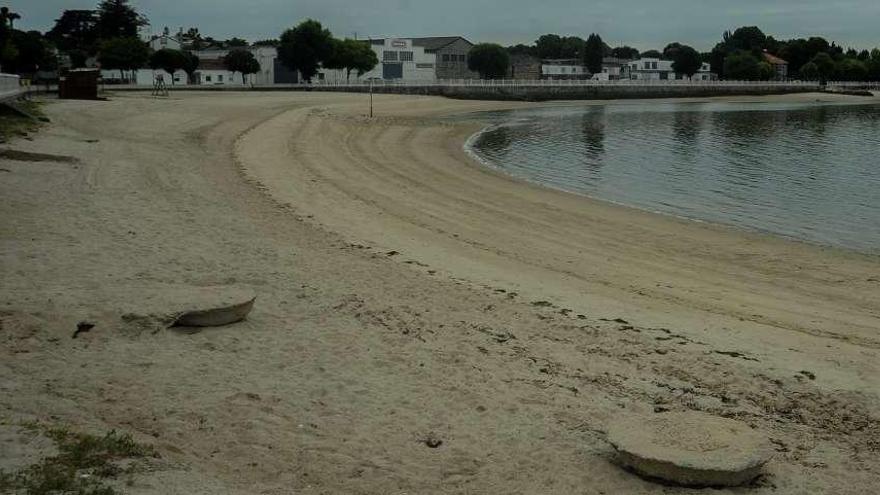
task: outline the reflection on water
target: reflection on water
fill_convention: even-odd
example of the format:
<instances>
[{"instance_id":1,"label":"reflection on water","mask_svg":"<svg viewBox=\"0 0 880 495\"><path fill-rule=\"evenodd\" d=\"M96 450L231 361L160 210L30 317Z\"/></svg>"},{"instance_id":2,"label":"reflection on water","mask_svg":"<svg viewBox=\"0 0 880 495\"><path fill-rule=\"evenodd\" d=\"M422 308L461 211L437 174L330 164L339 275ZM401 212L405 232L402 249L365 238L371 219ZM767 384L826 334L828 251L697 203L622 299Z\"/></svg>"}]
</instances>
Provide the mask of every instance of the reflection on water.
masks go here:
<instances>
[{"instance_id":1,"label":"reflection on water","mask_svg":"<svg viewBox=\"0 0 880 495\"><path fill-rule=\"evenodd\" d=\"M815 242L880 253L880 106L813 104L638 103L577 107L561 107L493 113L490 117L496 125L476 139L472 148L481 159L516 176L562 189L657 211L766 231Z\"/></svg>"}]
</instances>

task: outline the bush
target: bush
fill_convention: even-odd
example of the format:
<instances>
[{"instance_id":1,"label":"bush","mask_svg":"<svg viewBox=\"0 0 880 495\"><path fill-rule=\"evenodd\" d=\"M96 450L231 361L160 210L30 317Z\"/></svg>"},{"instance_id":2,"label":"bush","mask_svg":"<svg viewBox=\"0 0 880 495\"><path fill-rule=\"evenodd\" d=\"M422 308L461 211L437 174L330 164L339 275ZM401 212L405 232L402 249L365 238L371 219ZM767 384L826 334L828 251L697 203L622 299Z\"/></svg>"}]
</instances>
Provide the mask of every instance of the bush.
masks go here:
<instances>
[{"instance_id":1,"label":"bush","mask_svg":"<svg viewBox=\"0 0 880 495\"><path fill-rule=\"evenodd\" d=\"M509 56L506 50L499 45L495 44L482 43L474 46L470 51L468 57L468 68L479 73L481 78L488 79L496 79L505 77L508 71L509 63Z\"/></svg>"}]
</instances>

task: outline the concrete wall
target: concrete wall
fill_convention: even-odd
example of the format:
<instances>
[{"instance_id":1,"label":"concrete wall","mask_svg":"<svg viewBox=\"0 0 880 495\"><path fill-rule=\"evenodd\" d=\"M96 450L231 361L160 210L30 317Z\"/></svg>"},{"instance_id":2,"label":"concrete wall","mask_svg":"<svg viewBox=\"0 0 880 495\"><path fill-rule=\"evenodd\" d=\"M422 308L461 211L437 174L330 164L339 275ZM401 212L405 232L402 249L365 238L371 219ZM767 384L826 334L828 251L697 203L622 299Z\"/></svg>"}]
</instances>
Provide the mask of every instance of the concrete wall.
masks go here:
<instances>
[{"instance_id":1,"label":"concrete wall","mask_svg":"<svg viewBox=\"0 0 880 495\"><path fill-rule=\"evenodd\" d=\"M0 74L0 100L15 97L21 92L20 79L19 75L5 74Z\"/></svg>"},{"instance_id":2,"label":"concrete wall","mask_svg":"<svg viewBox=\"0 0 880 495\"><path fill-rule=\"evenodd\" d=\"M462 99L513 101L584 100L673 98L744 95L761 95L810 92L822 90L818 84L816 86L788 85L765 86L755 85L705 85L645 85L617 86L613 85L579 86L530 86L510 87L488 86L378 86L374 88L374 93L433 95ZM367 92L369 88L359 87L325 87L317 86L309 89L315 91Z\"/></svg>"}]
</instances>

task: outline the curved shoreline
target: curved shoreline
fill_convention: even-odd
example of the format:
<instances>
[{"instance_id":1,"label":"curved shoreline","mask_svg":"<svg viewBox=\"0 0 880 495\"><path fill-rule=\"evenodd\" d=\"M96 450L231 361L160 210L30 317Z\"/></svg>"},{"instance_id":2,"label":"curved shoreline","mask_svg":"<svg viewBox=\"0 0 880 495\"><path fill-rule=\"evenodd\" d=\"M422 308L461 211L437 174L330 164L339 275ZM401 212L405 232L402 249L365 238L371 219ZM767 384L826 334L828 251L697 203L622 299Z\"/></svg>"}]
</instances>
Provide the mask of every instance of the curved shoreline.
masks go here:
<instances>
[{"instance_id":1,"label":"curved shoreline","mask_svg":"<svg viewBox=\"0 0 880 495\"><path fill-rule=\"evenodd\" d=\"M869 300L880 297L880 288L863 275L876 269L877 257L829 248L720 225L676 218L530 183L472 161L462 145L474 134L476 124L444 122L435 118L526 106L452 101L438 98L385 96L381 116L371 122L346 104L324 106L319 110L295 110L269 120L240 139L236 150L249 175L265 186L273 197L292 206L325 227L352 240L374 244L421 262L441 267L447 275L477 285L499 285L537 300L548 299L592 315L636 314L640 323L704 331L708 328L748 328L749 333L773 328L875 348L880 347L877 316Z\"/></svg>"},{"instance_id":2,"label":"curved shoreline","mask_svg":"<svg viewBox=\"0 0 880 495\"><path fill-rule=\"evenodd\" d=\"M507 169L502 165L482 156L477 148L477 141L483 136L500 128L511 126L510 122L496 122L486 125L466 139L462 146L464 151L474 162L491 170L502 173L517 180L552 190L622 207L633 209L651 214L715 226L739 232L771 236L777 238L820 248L837 249L847 252L880 258L880 247L875 247L874 250L857 248L840 243L828 242L802 237L752 225L738 224L717 219L706 219L654 208L647 205L643 206L609 198L594 195L561 185L556 185L536 179L521 176ZM873 106L880 105L880 99L873 99L869 103L854 101L825 102L821 105L846 106L868 105ZM626 100L615 102L606 102L606 104L624 104ZM768 104L768 101L747 102ZM535 108L547 108L544 104Z\"/></svg>"}]
</instances>

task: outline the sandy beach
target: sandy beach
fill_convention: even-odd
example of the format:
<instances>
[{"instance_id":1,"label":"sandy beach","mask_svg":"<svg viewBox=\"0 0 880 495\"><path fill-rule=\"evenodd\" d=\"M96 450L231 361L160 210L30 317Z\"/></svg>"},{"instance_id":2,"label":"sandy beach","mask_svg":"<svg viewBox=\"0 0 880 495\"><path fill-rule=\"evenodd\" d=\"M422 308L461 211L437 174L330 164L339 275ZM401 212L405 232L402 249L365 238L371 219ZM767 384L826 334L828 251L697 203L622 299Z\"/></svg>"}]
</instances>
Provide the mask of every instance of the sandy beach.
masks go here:
<instances>
[{"instance_id":1,"label":"sandy beach","mask_svg":"<svg viewBox=\"0 0 880 495\"><path fill-rule=\"evenodd\" d=\"M731 493L868 493L880 478L880 258L636 210L525 183L478 164L465 151L464 142L483 127L476 112L536 105L383 95L375 98L376 117L369 120L367 95L323 93L174 93L166 99L122 92L103 102L49 101L43 109L53 122L30 140L16 139L6 148L63 157L38 161L0 160L0 418L4 434L23 420L59 424L93 432L124 430L162 455L136 474L126 493L699 493L646 481L615 466L605 435L610 421L621 415L693 410L741 420L768 435L778 450L764 477ZM243 286L259 295L254 311L244 323L192 333L131 323L122 314L161 312L191 290L218 285ZM810 94L722 100L865 103L866 97ZM77 321L95 321L95 328L72 340Z\"/></svg>"}]
</instances>

